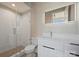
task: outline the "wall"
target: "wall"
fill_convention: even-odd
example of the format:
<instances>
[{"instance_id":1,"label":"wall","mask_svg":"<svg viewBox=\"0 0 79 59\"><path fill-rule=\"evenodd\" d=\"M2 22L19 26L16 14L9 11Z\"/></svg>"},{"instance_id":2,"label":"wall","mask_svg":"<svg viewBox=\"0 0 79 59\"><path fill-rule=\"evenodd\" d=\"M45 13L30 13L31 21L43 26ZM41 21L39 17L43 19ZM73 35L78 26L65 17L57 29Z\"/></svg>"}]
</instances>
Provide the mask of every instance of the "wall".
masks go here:
<instances>
[{"instance_id":1,"label":"wall","mask_svg":"<svg viewBox=\"0 0 79 59\"><path fill-rule=\"evenodd\" d=\"M60 7L67 6L67 5L74 4L72 2L71 3L65 2L62 3L62 2L46 2L44 3L44 2L41 3L41 2L40 3L34 3L32 4L33 6L32 7L34 7L33 10L32 10L34 14L33 15L34 15L34 18L32 18L33 23L36 24L34 26L32 25L32 27L35 27L34 29L32 28L32 35L33 37L39 36L40 34L44 32L47 32L47 31L53 31L54 33L76 33L76 22L72 22L70 24L64 24L62 25L62 24L56 24L57 25L45 24L45 13L46 11L52 10L57 8L60 8ZM35 29L36 31L33 30ZM35 21L35 22L34 21ZM35 26L36 25L36 26ZM36 29L35 29L36 28ZM71 30L72 29L72 30Z\"/></svg>"},{"instance_id":2,"label":"wall","mask_svg":"<svg viewBox=\"0 0 79 59\"><path fill-rule=\"evenodd\" d=\"M34 38L37 34L37 21L36 16L37 18L36 13L37 15L36 5L34 4L32 4L31 13L31 20L32 18L31 23L31 28L32 36L34 36Z\"/></svg>"}]
</instances>

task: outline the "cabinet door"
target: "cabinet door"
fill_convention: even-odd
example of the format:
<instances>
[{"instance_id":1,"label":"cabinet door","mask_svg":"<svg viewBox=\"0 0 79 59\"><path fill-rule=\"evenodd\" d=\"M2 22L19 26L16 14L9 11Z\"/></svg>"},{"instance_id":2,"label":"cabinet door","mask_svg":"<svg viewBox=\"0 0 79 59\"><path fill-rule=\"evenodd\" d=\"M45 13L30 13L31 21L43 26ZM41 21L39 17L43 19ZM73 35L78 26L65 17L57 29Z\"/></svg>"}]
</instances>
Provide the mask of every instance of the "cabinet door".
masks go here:
<instances>
[{"instance_id":1,"label":"cabinet door","mask_svg":"<svg viewBox=\"0 0 79 59\"><path fill-rule=\"evenodd\" d=\"M55 55L55 51L44 47L41 45L39 45L38 48L38 56L41 57L54 57Z\"/></svg>"},{"instance_id":2,"label":"cabinet door","mask_svg":"<svg viewBox=\"0 0 79 59\"><path fill-rule=\"evenodd\" d=\"M63 56L63 52L56 50L52 48L44 47L43 45L39 45L38 48L38 56L41 57L62 57Z\"/></svg>"}]
</instances>

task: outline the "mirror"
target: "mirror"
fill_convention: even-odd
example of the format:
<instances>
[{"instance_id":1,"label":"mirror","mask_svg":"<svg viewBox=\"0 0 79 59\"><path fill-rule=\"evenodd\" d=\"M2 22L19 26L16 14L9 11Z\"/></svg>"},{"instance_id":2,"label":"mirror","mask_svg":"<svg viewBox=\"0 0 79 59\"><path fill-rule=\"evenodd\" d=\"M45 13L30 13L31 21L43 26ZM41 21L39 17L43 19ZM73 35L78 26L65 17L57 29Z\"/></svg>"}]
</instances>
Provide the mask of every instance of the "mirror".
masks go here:
<instances>
[{"instance_id":1,"label":"mirror","mask_svg":"<svg viewBox=\"0 0 79 59\"><path fill-rule=\"evenodd\" d=\"M71 4L73 5L70 5L56 9L46 12L45 13L45 24L48 23L60 23L68 21L74 21L75 19L75 4Z\"/></svg>"}]
</instances>

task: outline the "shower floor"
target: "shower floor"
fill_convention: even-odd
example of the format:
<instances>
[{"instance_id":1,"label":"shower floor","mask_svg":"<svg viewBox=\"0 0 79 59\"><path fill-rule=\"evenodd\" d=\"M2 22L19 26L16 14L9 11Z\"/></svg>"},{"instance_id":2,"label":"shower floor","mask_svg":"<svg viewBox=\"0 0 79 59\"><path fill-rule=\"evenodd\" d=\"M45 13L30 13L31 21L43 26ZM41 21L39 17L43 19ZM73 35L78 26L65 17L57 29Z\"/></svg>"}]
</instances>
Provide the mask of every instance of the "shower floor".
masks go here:
<instances>
[{"instance_id":1,"label":"shower floor","mask_svg":"<svg viewBox=\"0 0 79 59\"><path fill-rule=\"evenodd\" d=\"M21 46L20 47L14 48L7 51L2 52L0 53L0 57L7 57L12 56L12 55L17 53L18 52L19 52L25 48Z\"/></svg>"}]
</instances>

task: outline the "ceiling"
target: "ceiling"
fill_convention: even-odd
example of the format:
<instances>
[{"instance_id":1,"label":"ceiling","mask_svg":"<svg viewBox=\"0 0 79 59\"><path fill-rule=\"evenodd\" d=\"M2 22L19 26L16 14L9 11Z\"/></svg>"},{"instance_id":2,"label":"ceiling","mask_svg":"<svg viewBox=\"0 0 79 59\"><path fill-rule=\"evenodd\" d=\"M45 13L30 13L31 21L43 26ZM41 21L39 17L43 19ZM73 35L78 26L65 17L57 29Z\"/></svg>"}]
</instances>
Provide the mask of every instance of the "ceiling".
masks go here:
<instances>
[{"instance_id":1,"label":"ceiling","mask_svg":"<svg viewBox=\"0 0 79 59\"><path fill-rule=\"evenodd\" d=\"M19 13L23 13L29 10L30 8L26 3L22 2L1 2L0 4L1 4L13 10L18 12ZM12 6L12 4L15 4L15 7Z\"/></svg>"}]
</instances>

